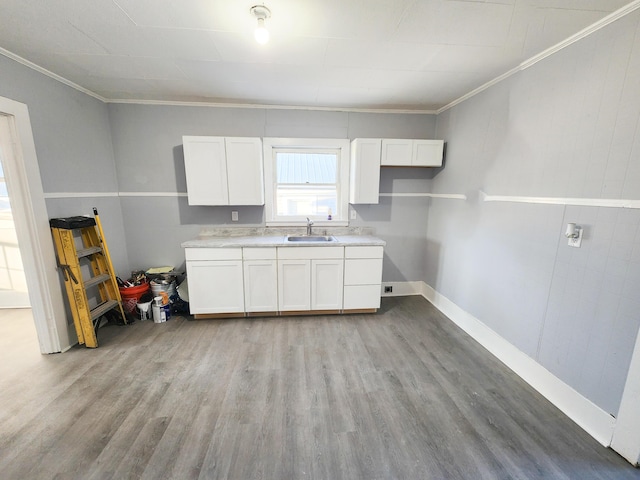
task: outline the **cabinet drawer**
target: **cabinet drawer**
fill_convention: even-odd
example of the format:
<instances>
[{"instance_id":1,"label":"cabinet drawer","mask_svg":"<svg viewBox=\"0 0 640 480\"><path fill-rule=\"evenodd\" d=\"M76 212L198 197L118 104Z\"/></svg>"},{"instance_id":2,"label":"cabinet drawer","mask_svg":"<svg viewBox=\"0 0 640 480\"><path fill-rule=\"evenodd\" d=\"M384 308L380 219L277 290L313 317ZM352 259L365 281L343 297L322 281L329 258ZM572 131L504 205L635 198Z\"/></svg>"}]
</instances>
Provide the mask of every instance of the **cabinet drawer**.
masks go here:
<instances>
[{"instance_id":1,"label":"cabinet drawer","mask_svg":"<svg viewBox=\"0 0 640 480\"><path fill-rule=\"evenodd\" d=\"M332 247L277 247L277 253L278 259L340 259L344 258L344 247L340 246L336 246Z\"/></svg>"},{"instance_id":2,"label":"cabinet drawer","mask_svg":"<svg viewBox=\"0 0 640 480\"><path fill-rule=\"evenodd\" d=\"M276 247L263 247L257 248L247 247L242 249L243 257L246 260L274 260L277 258L276 253Z\"/></svg>"},{"instance_id":3,"label":"cabinet drawer","mask_svg":"<svg viewBox=\"0 0 640 480\"><path fill-rule=\"evenodd\" d=\"M343 305L344 310L378 308L380 307L380 285L360 285L356 286L344 286L344 292Z\"/></svg>"},{"instance_id":4,"label":"cabinet drawer","mask_svg":"<svg viewBox=\"0 0 640 480\"><path fill-rule=\"evenodd\" d=\"M380 285L382 276L382 259L345 259L344 285Z\"/></svg>"},{"instance_id":5,"label":"cabinet drawer","mask_svg":"<svg viewBox=\"0 0 640 480\"><path fill-rule=\"evenodd\" d=\"M383 246L345 246L345 258L383 258Z\"/></svg>"},{"instance_id":6,"label":"cabinet drawer","mask_svg":"<svg viewBox=\"0 0 640 480\"><path fill-rule=\"evenodd\" d=\"M242 260L242 248L185 248L185 258L187 261L194 260Z\"/></svg>"}]
</instances>

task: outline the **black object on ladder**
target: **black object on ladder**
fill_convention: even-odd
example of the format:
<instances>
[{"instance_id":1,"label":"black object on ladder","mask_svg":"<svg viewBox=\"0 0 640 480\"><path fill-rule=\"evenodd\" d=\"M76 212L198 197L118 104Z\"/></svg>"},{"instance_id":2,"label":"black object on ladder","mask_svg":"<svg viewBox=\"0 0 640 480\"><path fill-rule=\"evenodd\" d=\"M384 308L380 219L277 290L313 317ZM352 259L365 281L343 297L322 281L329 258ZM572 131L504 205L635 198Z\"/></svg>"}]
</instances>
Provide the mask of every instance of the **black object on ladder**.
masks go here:
<instances>
[{"instance_id":1,"label":"black object on ladder","mask_svg":"<svg viewBox=\"0 0 640 480\"><path fill-rule=\"evenodd\" d=\"M97 210L93 208L94 218L83 216L49 219L59 264L64 276L66 291L79 342L87 347L94 348L98 346L96 333L102 316L117 308L124 322L127 323L118 286ZM99 300L92 309L89 305L87 290L96 288ZM75 231L79 231L82 242L82 248L76 248L76 240ZM90 275L83 275L81 268L85 263L89 265Z\"/></svg>"}]
</instances>

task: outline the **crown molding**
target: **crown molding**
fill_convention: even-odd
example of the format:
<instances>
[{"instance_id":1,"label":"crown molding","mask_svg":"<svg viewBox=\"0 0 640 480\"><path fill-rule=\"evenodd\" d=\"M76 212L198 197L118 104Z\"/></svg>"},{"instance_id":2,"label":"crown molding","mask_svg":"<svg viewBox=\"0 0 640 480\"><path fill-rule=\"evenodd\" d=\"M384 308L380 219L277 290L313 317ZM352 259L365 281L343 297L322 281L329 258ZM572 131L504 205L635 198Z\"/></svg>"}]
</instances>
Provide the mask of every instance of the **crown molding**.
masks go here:
<instances>
[{"instance_id":1,"label":"crown molding","mask_svg":"<svg viewBox=\"0 0 640 480\"><path fill-rule=\"evenodd\" d=\"M255 104L183 101L148 100L140 99L108 99L36 64L10 51L0 47L0 54L59 82L96 99L104 103L123 104L202 107L258 109L273 110L307 110L355 113L375 113L429 115L435 115L437 110L399 109L376 109L341 107L331 107L300 105L290 105Z\"/></svg>"},{"instance_id":2,"label":"crown molding","mask_svg":"<svg viewBox=\"0 0 640 480\"><path fill-rule=\"evenodd\" d=\"M85 94L103 102L106 103L106 99L103 97L67 79L44 68L12 52L0 47L0 54L36 71L57 81Z\"/></svg>"},{"instance_id":3,"label":"crown molding","mask_svg":"<svg viewBox=\"0 0 640 480\"><path fill-rule=\"evenodd\" d=\"M324 111L354 113L378 113L401 114L410 114L423 115L428 114L435 115L437 110L397 109L387 109L339 107L331 107L300 105L251 104L239 103L227 103L184 101L147 100L131 99L107 99L104 103L121 104L152 105L169 106L177 106L226 108L260 109L277 110L303 110Z\"/></svg>"}]
</instances>

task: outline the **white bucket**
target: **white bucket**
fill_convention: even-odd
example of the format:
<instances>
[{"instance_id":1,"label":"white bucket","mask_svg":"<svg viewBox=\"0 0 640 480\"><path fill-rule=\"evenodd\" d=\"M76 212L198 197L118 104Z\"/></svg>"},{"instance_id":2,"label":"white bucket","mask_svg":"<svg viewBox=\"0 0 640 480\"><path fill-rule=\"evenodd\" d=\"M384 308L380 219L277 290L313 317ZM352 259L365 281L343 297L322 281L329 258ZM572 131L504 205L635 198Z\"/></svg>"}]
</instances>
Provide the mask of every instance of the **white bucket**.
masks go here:
<instances>
[{"instance_id":1,"label":"white bucket","mask_svg":"<svg viewBox=\"0 0 640 480\"><path fill-rule=\"evenodd\" d=\"M137 303L137 308L140 313L140 319L142 320L146 320L151 318L152 316L151 301L143 303Z\"/></svg>"}]
</instances>

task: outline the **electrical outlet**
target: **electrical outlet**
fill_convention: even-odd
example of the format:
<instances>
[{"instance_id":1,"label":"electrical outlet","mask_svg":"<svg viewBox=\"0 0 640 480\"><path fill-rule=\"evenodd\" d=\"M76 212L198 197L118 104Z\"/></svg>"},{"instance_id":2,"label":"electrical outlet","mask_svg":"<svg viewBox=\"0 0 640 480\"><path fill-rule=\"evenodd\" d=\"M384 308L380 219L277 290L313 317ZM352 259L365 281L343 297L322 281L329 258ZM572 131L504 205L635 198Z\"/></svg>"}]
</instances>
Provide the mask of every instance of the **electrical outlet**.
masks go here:
<instances>
[{"instance_id":1,"label":"electrical outlet","mask_svg":"<svg viewBox=\"0 0 640 480\"><path fill-rule=\"evenodd\" d=\"M393 287L391 286L385 286L384 289L384 293L392 293L393 289Z\"/></svg>"},{"instance_id":2,"label":"electrical outlet","mask_svg":"<svg viewBox=\"0 0 640 480\"><path fill-rule=\"evenodd\" d=\"M235 222L239 221L238 220L238 211L232 211L231 214L231 220Z\"/></svg>"},{"instance_id":3,"label":"electrical outlet","mask_svg":"<svg viewBox=\"0 0 640 480\"><path fill-rule=\"evenodd\" d=\"M350 212L350 219L352 220L356 220L357 218L357 213L355 209L352 209Z\"/></svg>"}]
</instances>

